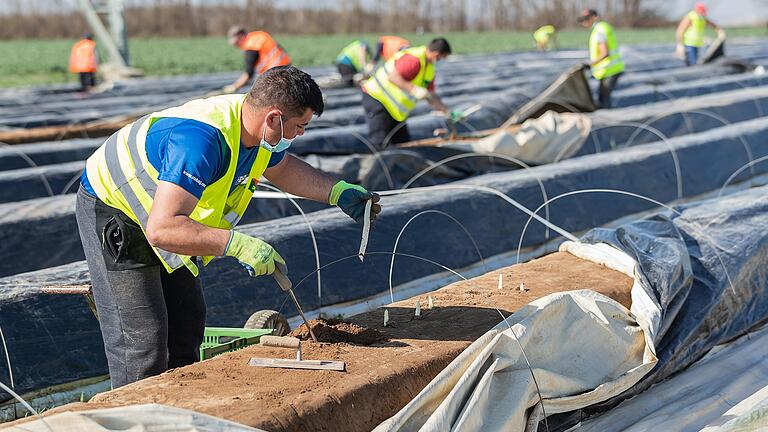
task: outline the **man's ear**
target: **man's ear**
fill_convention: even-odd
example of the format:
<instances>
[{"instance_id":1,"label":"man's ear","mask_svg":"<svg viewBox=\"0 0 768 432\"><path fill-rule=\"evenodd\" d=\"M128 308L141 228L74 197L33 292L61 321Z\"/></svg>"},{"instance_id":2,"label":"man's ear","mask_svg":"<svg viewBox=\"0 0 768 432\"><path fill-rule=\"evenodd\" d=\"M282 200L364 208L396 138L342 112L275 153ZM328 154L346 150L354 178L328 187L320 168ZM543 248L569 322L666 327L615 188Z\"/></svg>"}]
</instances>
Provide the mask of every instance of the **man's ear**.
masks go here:
<instances>
[{"instance_id":1,"label":"man's ear","mask_svg":"<svg viewBox=\"0 0 768 432\"><path fill-rule=\"evenodd\" d=\"M280 128L279 120L281 113L278 109L274 108L267 112L265 117L267 125L272 129L276 130Z\"/></svg>"}]
</instances>

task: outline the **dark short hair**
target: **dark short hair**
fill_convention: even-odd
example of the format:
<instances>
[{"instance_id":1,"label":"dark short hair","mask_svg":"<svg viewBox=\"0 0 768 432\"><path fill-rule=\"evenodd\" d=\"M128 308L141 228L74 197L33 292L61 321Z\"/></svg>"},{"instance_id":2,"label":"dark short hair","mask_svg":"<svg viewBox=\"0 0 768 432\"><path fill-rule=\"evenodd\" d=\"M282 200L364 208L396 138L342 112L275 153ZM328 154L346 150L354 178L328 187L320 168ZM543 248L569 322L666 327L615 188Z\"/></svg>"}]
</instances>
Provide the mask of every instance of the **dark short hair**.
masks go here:
<instances>
[{"instance_id":1,"label":"dark short hair","mask_svg":"<svg viewBox=\"0 0 768 432\"><path fill-rule=\"evenodd\" d=\"M599 16L599 13L594 9L584 9L581 14L581 15L577 20L578 22L582 22L587 20L593 17Z\"/></svg>"},{"instance_id":2,"label":"dark short hair","mask_svg":"<svg viewBox=\"0 0 768 432\"><path fill-rule=\"evenodd\" d=\"M286 116L295 117L303 115L308 107L319 117L324 109L324 103L322 93L319 87L310 75L293 66L277 66L268 70L256 78L246 98L246 102L250 104L254 109L261 109L275 107L281 110Z\"/></svg>"},{"instance_id":3,"label":"dark short hair","mask_svg":"<svg viewBox=\"0 0 768 432\"><path fill-rule=\"evenodd\" d=\"M436 38L431 41L428 46L428 50L438 52L441 54L449 55L452 51L449 43L445 38Z\"/></svg>"}]
</instances>

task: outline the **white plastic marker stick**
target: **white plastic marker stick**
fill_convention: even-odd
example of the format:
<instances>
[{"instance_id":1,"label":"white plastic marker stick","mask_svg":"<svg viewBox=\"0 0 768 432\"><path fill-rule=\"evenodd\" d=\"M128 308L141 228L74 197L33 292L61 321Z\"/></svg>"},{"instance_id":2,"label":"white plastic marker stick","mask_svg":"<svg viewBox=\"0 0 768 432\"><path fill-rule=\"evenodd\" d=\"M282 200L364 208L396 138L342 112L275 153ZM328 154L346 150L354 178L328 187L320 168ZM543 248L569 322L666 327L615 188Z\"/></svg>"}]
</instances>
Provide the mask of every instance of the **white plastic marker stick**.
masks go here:
<instances>
[{"instance_id":1,"label":"white plastic marker stick","mask_svg":"<svg viewBox=\"0 0 768 432\"><path fill-rule=\"evenodd\" d=\"M503 286L503 274L500 273L499 275L498 284L498 289L501 290L502 290Z\"/></svg>"},{"instance_id":2,"label":"white plastic marker stick","mask_svg":"<svg viewBox=\"0 0 768 432\"><path fill-rule=\"evenodd\" d=\"M358 257L362 263L363 262L365 253L368 243L370 231L371 220L370 216L371 216L372 199L368 199L365 206L364 217L364 221L363 225L361 242L358 254Z\"/></svg>"},{"instance_id":3,"label":"white plastic marker stick","mask_svg":"<svg viewBox=\"0 0 768 432\"><path fill-rule=\"evenodd\" d=\"M433 299L432 296L428 296L428 309L433 309L434 305Z\"/></svg>"},{"instance_id":4,"label":"white plastic marker stick","mask_svg":"<svg viewBox=\"0 0 768 432\"><path fill-rule=\"evenodd\" d=\"M421 308L420 301L417 301L415 307L415 317L418 318L421 316Z\"/></svg>"},{"instance_id":5,"label":"white plastic marker stick","mask_svg":"<svg viewBox=\"0 0 768 432\"><path fill-rule=\"evenodd\" d=\"M388 324L389 320L389 316L388 309L384 309L384 321L383 325L385 328Z\"/></svg>"}]
</instances>

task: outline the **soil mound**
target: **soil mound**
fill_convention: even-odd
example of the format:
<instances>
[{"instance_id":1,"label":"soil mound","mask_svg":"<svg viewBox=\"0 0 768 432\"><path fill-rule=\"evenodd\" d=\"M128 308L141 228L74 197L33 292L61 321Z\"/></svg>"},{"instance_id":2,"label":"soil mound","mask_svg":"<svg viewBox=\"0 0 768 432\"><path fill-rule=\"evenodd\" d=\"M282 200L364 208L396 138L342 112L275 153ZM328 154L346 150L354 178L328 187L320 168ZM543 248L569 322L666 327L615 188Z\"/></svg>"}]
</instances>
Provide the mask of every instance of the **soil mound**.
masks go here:
<instances>
[{"instance_id":1,"label":"soil mound","mask_svg":"<svg viewBox=\"0 0 768 432\"><path fill-rule=\"evenodd\" d=\"M366 346L387 340L386 336L378 331L355 324L338 320L328 319L315 319L308 322L319 342L338 343L346 343ZM290 336L296 337L303 340L312 340L305 323L301 325L291 332Z\"/></svg>"}]
</instances>

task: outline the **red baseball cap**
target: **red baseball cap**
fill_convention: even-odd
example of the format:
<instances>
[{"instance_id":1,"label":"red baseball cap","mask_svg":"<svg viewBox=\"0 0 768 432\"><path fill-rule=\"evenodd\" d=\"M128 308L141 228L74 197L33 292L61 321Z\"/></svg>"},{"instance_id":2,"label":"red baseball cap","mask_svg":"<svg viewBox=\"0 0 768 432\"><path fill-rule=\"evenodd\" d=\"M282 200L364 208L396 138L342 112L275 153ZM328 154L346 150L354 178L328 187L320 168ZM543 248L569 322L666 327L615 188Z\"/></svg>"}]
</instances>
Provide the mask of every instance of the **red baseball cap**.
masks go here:
<instances>
[{"instance_id":1,"label":"red baseball cap","mask_svg":"<svg viewBox=\"0 0 768 432\"><path fill-rule=\"evenodd\" d=\"M707 16L707 9L703 2L699 2L695 4L694 9L697 13L703 16Z\"/></svg>"}]
</instances>

